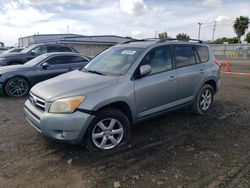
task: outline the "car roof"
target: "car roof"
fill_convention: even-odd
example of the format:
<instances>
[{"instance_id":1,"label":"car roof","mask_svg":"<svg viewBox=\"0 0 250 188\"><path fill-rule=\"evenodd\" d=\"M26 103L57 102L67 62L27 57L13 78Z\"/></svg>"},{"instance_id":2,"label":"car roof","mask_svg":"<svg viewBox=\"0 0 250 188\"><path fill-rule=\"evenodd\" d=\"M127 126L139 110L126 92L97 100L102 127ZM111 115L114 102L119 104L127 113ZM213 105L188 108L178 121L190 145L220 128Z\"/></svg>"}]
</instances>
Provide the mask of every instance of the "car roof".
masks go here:
<instances>
[{"instance_id":1,"label":"car roof","mask_svg":"<svg viewBox=\"0 0 250 188\"><path fill-rule=\"evenodd\" d=\"M70 55L81 56L85 56L83 54L72 52L52 52L50 53L45 53L49 56L62 55Z\"/></svg>"}]
</instances>

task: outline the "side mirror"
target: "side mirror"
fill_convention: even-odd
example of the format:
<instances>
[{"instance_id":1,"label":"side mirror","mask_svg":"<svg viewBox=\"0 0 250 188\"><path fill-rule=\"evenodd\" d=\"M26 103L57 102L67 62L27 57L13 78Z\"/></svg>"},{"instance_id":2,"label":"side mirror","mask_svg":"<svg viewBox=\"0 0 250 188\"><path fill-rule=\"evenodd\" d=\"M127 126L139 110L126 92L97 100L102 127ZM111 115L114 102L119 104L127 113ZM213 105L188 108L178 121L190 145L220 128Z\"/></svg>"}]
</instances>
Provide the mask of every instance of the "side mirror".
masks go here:
<instances>
[{"instance_id":1,"label":"side mirror","mask_svg":"<svg viewBox=\"0 0 250 188\"><path fill-rule=\"evenodd\" d=\"M149 65L144 65L140 67L140 77L142 77L148 74L152 71L152 67Z\"/></svg>"},{"instance_id":2,"label":"side mirror","mask_svg":"<svg viewBox=\"0 0 250 188\"><path fill-rule=\"evenodd\" d=\"M37 54L33 51L31 51L30 53L31 55L35 55Z\"/></svg>"},{"instance_id":3,"label":"side mirror","mask_svg":"<svg viewBox=\"0 0 250 188\"><path fill-rule=\"evenodd\" d=\"M46 62L45 61L42 65L43 70L44 69L47 69L50 65Z\"/></svg>"}]
</instances>

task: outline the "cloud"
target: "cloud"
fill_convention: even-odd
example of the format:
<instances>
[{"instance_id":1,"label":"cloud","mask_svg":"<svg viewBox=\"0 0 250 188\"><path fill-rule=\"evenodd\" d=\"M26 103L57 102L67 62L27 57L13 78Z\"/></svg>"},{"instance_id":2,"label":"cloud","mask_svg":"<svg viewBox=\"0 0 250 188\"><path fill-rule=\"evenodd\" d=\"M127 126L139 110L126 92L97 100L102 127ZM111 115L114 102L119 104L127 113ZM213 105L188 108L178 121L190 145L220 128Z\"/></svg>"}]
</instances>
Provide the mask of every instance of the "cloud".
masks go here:
<instances>
[{"instance_id":1,"label":"cloud","mask_svg":"<svg viewBox=\"0 0 250 188\"><path fill-rule=\"evenodd\" d=\"M134 31L132 31L131 34L132 37L141 37L143 34L143 32L138 30Z\"/></svg>"},{"instance_id":2,"label":"cloud","mask_svg":"<svg viewBox=\"0 0 250 188\"><path fill-rule=\"evenodd\" d=\"M142 0L120 0L120 7L121 11L122 11L130 15L140 15L146 12L148 8L148 7L144 1Z\"/></svg>"},{"instance_id":3,"label":"cloud","mask_svg":"<svg viewBox=\"0 0 250 188\"><path fill-rule=\"evenodd\" d=\"M7 3L3 5L5 11L3 12L5 13L0 13L0 24L3 25L11 25L16 27L20 27L29 26L34 23L36 22L45 21L47 20L54 15L53 13L49 13L43 10L39 10L32 7L26 7L18 8L18 6L16 3L15 5L11 3Z\"/></svg>"},{"instance_id":4,"label":"cloud","mask_svg":"<svg viewBox=\"0 0 250 188\"><path fill-rule=\"evenodd\" d=\"M216 38L225 36L230 37L235 36L232 25L236 17L243 15L250 17L250 13L248 7L250 7L250 1L243 0L233 1L223 1L199 0L200 3L193 4L194 0L184 1L168 1L160 0L158 1L148 0L71 0L14 0L5 0L0 7L0 41L4 42L8 45L12 45L17 42L17 37L31 35L38 32L41 34L60 33L67 33L67 25L69 25L71 33L90 35L109 35L132 36L136 38L150 38L155 36L157 32L162 32L167 31L170 36L174 37L176 34L185 32L192 38L197 38L198 30L198 21L202 22L201 35L201 40L211 40L213 30L214 20L218 21L215 34Z\"/></svg>"},{"instance_id":5,"label":"cloud","mask_svg":"<svg viewBox=\"0 0 250 188\"><path fill-rule=\"evenodd\" d=\"M9 9L16 9L20 6L19 5L17 2L11 1L3 4L3 9L6 9L4 10Z\"/></svg>"},{"instance_id":6,"label":"cloud","mask_svg":"<svg viewBox=\"0 0 250 188\"><path fill-rule=\"evenodd\" d=\"M48 0L19 0L19 2L23 4L28 5L38 6L42 4L68 4L66 3L71 4L84 4L94 1L92 0L52 0L54 1ZM99 0L94 0L97 1Z\"/></svg>"},{"instance_id":7,"label":"cloud","mask_svg":"<svg viewBox=\"0 0 250 188\"><path fill-rule=\"evenodd\" d=\"M224 1L225 0L204 0L203 3L204 5L217 7L222 5Z\"/></svg>"},{"instance_id":8,"label":"cloud","mask_svg":"<svg viewBox=\"0 0 250 188\"><path fill-rule=\"evenodd\" d=\"M230 20L231 19L227 16L219 15L221 16L219 16L214 20L217 21L218 23L222 22L226 22Z\"/></svg>"}]
</instances>

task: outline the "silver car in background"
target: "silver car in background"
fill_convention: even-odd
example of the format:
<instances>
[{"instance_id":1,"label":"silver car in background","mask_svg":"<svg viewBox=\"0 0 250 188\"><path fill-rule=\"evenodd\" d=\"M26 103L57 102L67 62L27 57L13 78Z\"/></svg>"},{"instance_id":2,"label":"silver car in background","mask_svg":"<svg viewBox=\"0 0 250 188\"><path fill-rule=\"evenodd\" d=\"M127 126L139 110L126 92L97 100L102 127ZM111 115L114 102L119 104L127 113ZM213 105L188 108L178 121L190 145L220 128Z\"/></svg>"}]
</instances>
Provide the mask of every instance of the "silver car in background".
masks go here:
<instances>
[{"instance_id":1,"label":"silver car in background","mask_svg":"<svg viewBox=\"0 0 250 188\"><path fill-rule=\"evenodd\" d=\"M143 40L115 46L103 52L93 59L85 68L73 71L35 85L31 90L29 99L25 102L24 111L26 119L33 127L46 136L61 141L78 144L83 143L88 149L93 151L100 150L107 150L112 149L126 142L129 138L131 127L139 122L159 115L166 112L187 106L190 106L193 112L202 115L208 111L212 104L214 95L218 90L220 86L220 66L216 61L212 52L208 46L200 42L188 42L169 40Z\"/></svg>"}]
</instances>

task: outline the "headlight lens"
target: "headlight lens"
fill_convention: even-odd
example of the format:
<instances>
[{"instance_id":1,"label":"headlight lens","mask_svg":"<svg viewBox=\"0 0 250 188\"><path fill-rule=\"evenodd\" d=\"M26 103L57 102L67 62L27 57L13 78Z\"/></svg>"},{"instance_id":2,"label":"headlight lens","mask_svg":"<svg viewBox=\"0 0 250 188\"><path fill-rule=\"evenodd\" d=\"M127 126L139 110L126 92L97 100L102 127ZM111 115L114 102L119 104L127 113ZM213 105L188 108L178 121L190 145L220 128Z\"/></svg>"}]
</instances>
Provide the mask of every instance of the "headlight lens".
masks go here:
<instances>
[{"instance_id":1,"label":"headlight lens","mask_svg":"<svg viewBox=\"0 0 250 188\"><path fill-rule=\"evenodd\" d=\"M6 59L7 58L0 58L0 61L2 61Z\"/></svg>"},{"instance_id":2,"label":"headlight lens","mask_svg":"<svg viewBox=\"0 0 250 188\"><path fill-rule=\"evenodd\" d=\"M53 102L51 105L49 112L52 113L70 113L74 112L77 108L85 99L85 97L83 96L77 96L75 97L71 97L59 99Z\"/></svg>"}]
</instances>

